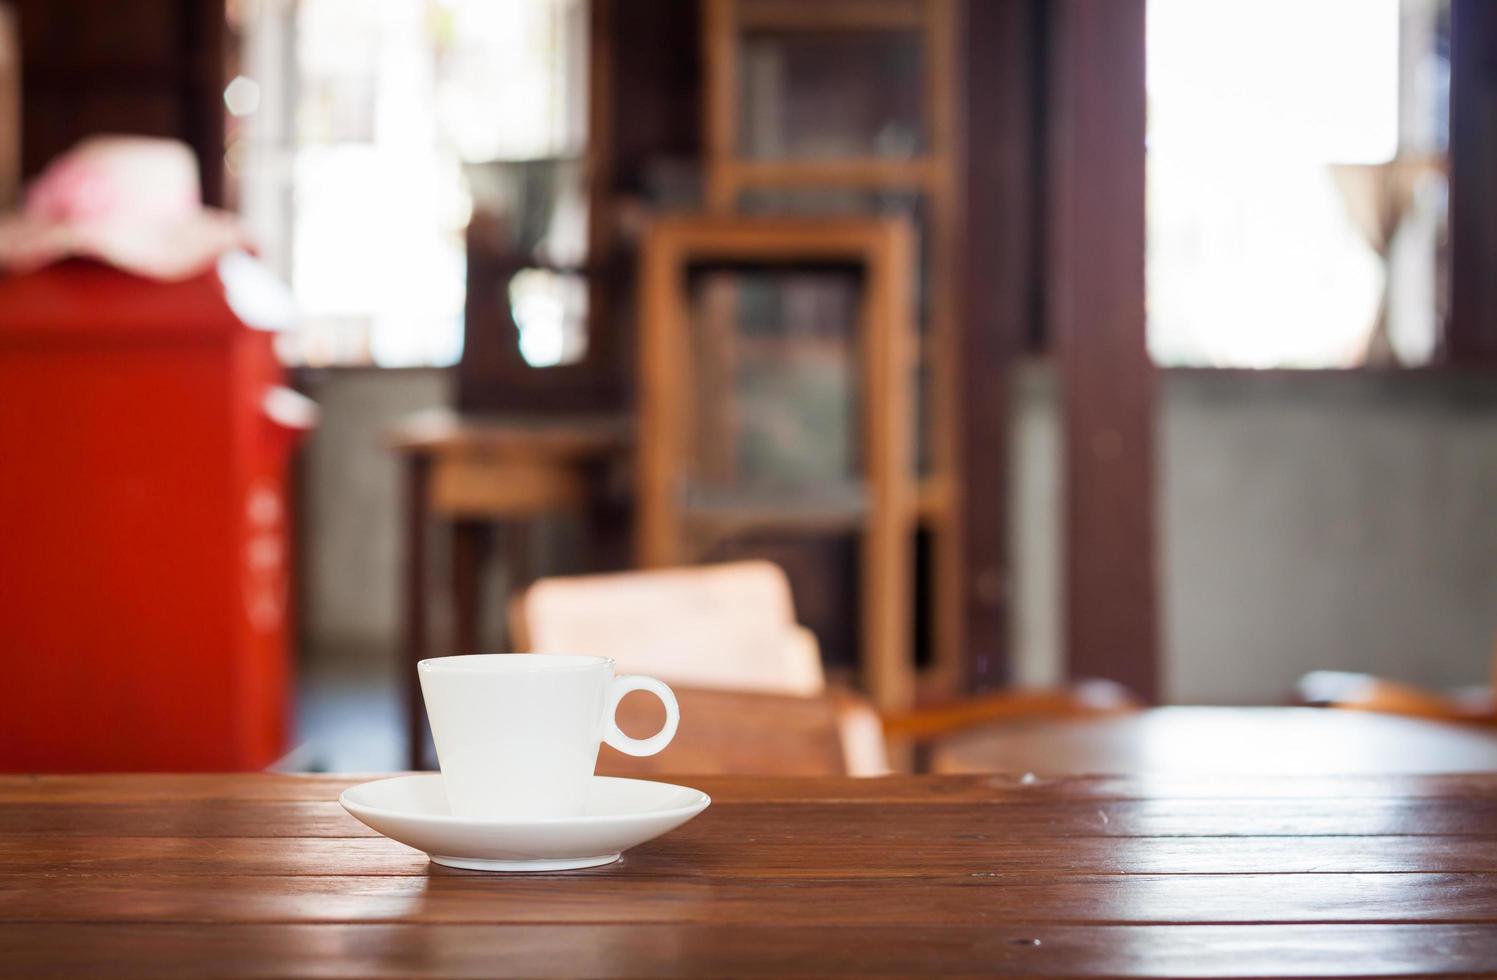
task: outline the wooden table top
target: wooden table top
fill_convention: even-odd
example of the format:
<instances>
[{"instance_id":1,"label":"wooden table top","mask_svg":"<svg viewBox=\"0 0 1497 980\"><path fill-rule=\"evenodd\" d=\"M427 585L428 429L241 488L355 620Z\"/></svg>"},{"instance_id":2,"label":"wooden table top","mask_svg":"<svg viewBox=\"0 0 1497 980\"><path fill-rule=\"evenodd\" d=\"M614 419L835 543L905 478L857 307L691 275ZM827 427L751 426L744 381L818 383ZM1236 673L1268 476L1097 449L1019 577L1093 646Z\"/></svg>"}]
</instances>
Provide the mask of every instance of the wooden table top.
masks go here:
<instances>
[{"instance_id":1,"label":"wooden table top","mask_svg":"<svg viewBox=\"0 0 1497 980\"><path fill-rule=\"evenodd\" d=\"M633 418L619 414L554 415L530 414L461 414L449 409L439 408L420 411L404 418L386 436L387 445L394 450L417 454L463 453L541 455L559 458L592 457L622 449L632 444Z\"/></svg>"},{"instance_id":2,"label":"wooden table top","mask_svg":"<svg viewBox=\"0 0 1497 980\"><path fill-rule=\"evenodd\" d=\"M1230 774L1363 774L1497 772L1497 729L1362 712L1309 708L1263 707L1167 707L1098 718L1019 722L952 740L941 746L940 772L1042 771L1052 775L1088 773Z\"/></svg>"},{"instance_id":3,"label":"wooden table top","mask_svg":"<svg viewBox=\"0 0 1497 980\"><path fill-rule=\"evenodd\" d=\"M356 823L334 801L353 778L269 775L0 777L0 974L32 976L492 976L816 973L1150 975L1322 975L1466 972L1497 969L1497 775L1024 777L1020 776L897 777L878 779L684 778L713 795L715 804L695 821L603 868L552 875L506 876L448 870Z\"/></svg>"}]
</instances>

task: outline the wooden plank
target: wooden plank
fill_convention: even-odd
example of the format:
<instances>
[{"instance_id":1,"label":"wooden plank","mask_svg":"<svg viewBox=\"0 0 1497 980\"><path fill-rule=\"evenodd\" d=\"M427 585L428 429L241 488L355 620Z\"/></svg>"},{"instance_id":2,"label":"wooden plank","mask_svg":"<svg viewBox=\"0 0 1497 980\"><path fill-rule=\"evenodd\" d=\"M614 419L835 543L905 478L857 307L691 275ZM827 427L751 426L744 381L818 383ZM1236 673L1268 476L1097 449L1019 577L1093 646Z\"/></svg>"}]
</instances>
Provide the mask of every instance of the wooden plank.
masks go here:
<instances>
[{"instance_id":1,"label":"wooden plank","mask_svg":"<svg viewBox=\"0 0 1497 980\"><path fill-rule=\"evenodd\" d=\"M912 392L911 399L924 398L928 411L921 439L929 446L931 474L945 485L952 506L931 516L930 585L929 665L923 679L929 688L950 695L967 688L963 606L965 588L965 510L961 503L968 489L960 447L966 422L962 409L960 351L965 301L960 275L959 186L965 134L959 123L959 81L965 69L958 33L962 26L956 0L926 0L923 52L930 154L936 171L928 183L929 219L929 280L922 289L928 303L928 321L923 354L931 368L925 392Z\"/></svg>"},{"instance_id":2,"label":"wooden plank","mask_svg":"<svg viewBox=\"0 0 1497 980\"><path fill-rule=\"evenodd\" d=\"M828 261L843 262L868 262L890 228L903 227L901 219L884 217L847 217L675 215L657 218L651 225L652 239L662 244L662 250L678 265L683 260L702 262L760 262L783 265Z\"/></svg>"},{"instance_id":3,"label":"wooden plank","mask_svg":"<svg viewBox=\"0 0 1497 980\"><path fill-rule=\"evenodd\" d=\"M863 419L863 462L869 497L869 516L860 544L862 561L859 612L862 635L860 668L865 689L878 708L904 708L914 704L915 668L911 644L913 628L913 510L916 500L912 459L912 427L907 408L912 402L909 366L911 362L909 311L914 307L908 272L914 262L909 228L901 223L885 223L869 249L867 293L861 314L860 349L863 389L859 409Z\"/></svg>"},{"instance_id":4,"label":"wooden plank","mask_svg":"<svg viewBox=\"0 0 1497 980\"><path fill-rule=\"evenodd\" d=\"M1050 176L1048 326L1059 356L1064 434L1064 625L1067 668L1071 677L1105 677L1122 683L1148 701L1160 696L1154 500L1154 372L1145 346L1144 215L1144 0L1060 0L1046 8L1053 18Z\"/></svg>"},{"instance_id":5,"label":"wooden plank","mask_svg":"<svg viewBox=\"0 0 1497 980\"><path fill-rule=\"evenodd\" d=\"M905 877L1121 874L1185 875L1341 873L1345 874L1497 872L1497 836L1238 837L1229 840L1207 837L1132 838L1122 847L1115 838L1068 837L1061 853L1024 838L992 837L975 840L950 835L921 843L880 834L841 848L835 831L773 834L721 846L692 826L630 852L621 863L586 874L682 880L765 877L780 879L888 879ZM428 876L479 874L431 865L424 854L384 838L305 838L223 837L208 842L161 837L81 836L16 836L0 840L0 875L42 875L365 876L383 875Z\"/></svg>"},{"instance_id":6,"label":"wooden plank","mask_svg":"<svg viewBox=\"0 0 1497 980\"><path fill-rule=\"evenodd\" d=\"M0 951L9 970L19 975L197 977L212 963L211 973L228 978L313 974L332 977L653 976L840 973L1034 975L1101 976L1352 976L1486 972L1497 957L1497 928L1487 924L1195 926L1067 926L997 925L900 928L894 927L630 925L339 925L63 924L27 923L0 926Z\"/></svg>"},{"instance_id":7,"label":"wooden plank","mask_svg":"<svg viewBox=\"0 0 1497 980\"><path fill-rule=\"evenodd\" d=\"M733 210L737 189L728 170L730 160L738 150L738 115L737 110L739 79L737 29L738 4L731 0L707 0L704 4L701 37L704 80L702 105L707 171L706 203L711 210L722 212Z\"/></svg>"},{"instance_id":8,"label":"wooden plank","mask_svg":"<svg viewBox=\"0 0 1497 980\"><path fill-rule=\"evenodd\" d=\"M938 778L686 780L718 796L704 815L607 867L560 875L498 876L434 868L420 854L366 832L323 796L354 780L341 777L239 776L12 777L0 779L0 962L14 975L610 975L818 973L1145 975L1354 975L1480 971L1497 962L1497 774L1328 777L1047 777L1013 775Z\"/></svg>"},{"instance_id":9,"label":"wooden plank","mask_svg":"<svg viewBox=\"0 0 1497 980\"><path fill-rule=\"evenodd\" d=\"M861 803L738 803L717 806L695 825L730 840L737 836L772 837L780 827L790 834L805 833L819 821L848 833L878 833L905 846L921 847L945 835L953 839L979 841L1001 836L1037 840L1079 837L1132 838L1166 836L1193 837L1329 836L1485 834L1497 826L1497 798L1447 800L1435 808L1422 801L1396 799L1140 800L973 804L887 803L875 808ZM375 833L353 819L335 802L244 802L187 806L168 803L75 806L51 804L13 804L0 811L0 833L62 836L87 835L199 838L240 837L366 837Z\"/></svg>"},{"instance_id":10,"label":"wooden plank","mask_svg":"<svg viewBox=\"0 0 1497 980\"><path fill-rule=\"evenodd\" d=\"M508 457L461 454L436 456L431 479L429 506L432 512L447 518L459 517L519 519L581 509L590 498L591 486L590 473L575 462L542 458Z\"/></svg>"},{"instance_id":11,"label":"wooden plank","mask_svg":"<svg viewBox=\"0 0 1497 980\"><path fill-rule=\"evenodd\" d=\"M640 433L645 436L637 442L635 504L636 562L643 567L662 567L681 561L683 533L676 515L681 491L684 445L684 384L687 311L683 294L685 287L681 251L670 235L647 235L641 260L638 376Z\"/></svg>"},{"instance_id":12,"label":"wooden plank","mask_svg":"<svg viewBox=\"0 0 1497 980\"><path fill-rule=\"evenodd\" d=\"M951 162L958 152L959 133L956 119L959 107L956 84L961 68L955 48L957 41L957 0L924 0L922 14L923 35L921 39L925 90L924 114L927 120L931 155L944 163L948 179L951 175Z\"/></svg>"},{"instance_id":13,"label":"wooden plank","mask_svg":"<svg viewBox=\"0 0 1497 980\"><path fill-rule=\"evenodd\" d=\"M480 418L461 416L447 409L433 409L410 414L386 435L386 444L393 449L431 454L449 452L485 455L517 454L562 459L595 459L623 449L632 441L633 420L621 415L597 414L556 418L521 415Z\"/></svg>"},{"instance_id":14,"label":"wooden plank","mask_svg":"<svg viewBox=\"0 0 1497 980\"><path fill-rule=\"evenodd\" d=\"M419 875L439 873L424 854L381 836L349 839L237 837L217 838L206 846L202 840L164 837L62 836L43 838L12 836L0 838L0 874L128 876L142 874L225 876L380 875Z\"/></svg>"},{"instance_id":15,"label":"wooden plank","mask_svg":"<svg viewBox=\"0 0 1497 980\"><path fill-rule=\"evenodd\" d=\"M659 775L658 780L685 783L710 794L718 806L740 803L888 803L941 805L1059 800L1139 800L1384 799L1497 798L1497 774L1396 774L1392 775L1274 774L1161 774L1126 776L1049 775L1011 772L987 775L895 776L876 778L815 778L748 776ZM392 774L193 774L0 775L0 805L20 803L71 804L116 804L257 801L334 801L345 788Z\"/></svg>"},{"instance_id":16,"label":"wooden plank","mask_svg":"<svg viewBox=\"0 0 1497 980\"><path fill-rule=\"evenodd\" d=\"M333 800L346 788L388 774L363 774L313 775L270 773L240 774L177 773L167 774L98 774L0 775L0 804L45 802L57 804L120 803L159 801L186 802L204 800Z\"/></svg>"},{"instance_id":17,"label":"wooden plank","mask_svg":"<svg viewBox=\"0 0 1497 980\"><path fill-rule=\"evenodd\" d=\"M1030 874L832 881L804 879L634 880L622 892L614 875L601 873L575 876L255 876L239 878L196 875L70 876L0 876L0 922L344 922L644 924L667 923L751 926L925 926L1030 924L1251 924L1269 922L1491 922L1497 919L1497 877L1485 874L1301 874L1287 887L1283 875L1135 875L1050 877Z\"/></svg>"}]
</instances>

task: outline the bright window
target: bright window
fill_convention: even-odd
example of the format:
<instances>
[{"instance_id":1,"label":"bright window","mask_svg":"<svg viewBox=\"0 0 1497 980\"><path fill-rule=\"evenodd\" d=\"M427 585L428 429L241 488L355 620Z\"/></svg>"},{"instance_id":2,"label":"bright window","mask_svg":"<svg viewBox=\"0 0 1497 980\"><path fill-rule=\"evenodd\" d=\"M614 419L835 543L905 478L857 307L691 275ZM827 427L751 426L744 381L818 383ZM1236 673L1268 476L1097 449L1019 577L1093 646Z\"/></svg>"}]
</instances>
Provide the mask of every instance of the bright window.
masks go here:
<instances>
[{"instance_id":1,"label":"bright window","mask_svg":"<svg viewBox=\"0 0 1497 980\"><path fill-rule=\"evenodd\" d=\"M230 166L242 168L243 210L265 244L268 259L288 277L300 309L300 329L289 338L290 358L305 364L447 365L461 357L466 269L463 238L473 203L462 172L464 163L576 154L583 138L585 2L569 0L263 0L245 27L248 75L260 90L240 147L230 146Z\"/></svg>"},{"instance_id":2,"label":"bright window","mask_svg":"<svg viewBox=\"0 0 1497 980\"><path fill-rule=\"evenodd\" d=\"M1448 2L1431 0L1148 0L1148 341L1155 362L1166 365L1329 368L1381 363L1424 363L1434 354L1443 317L1448 97Z\"/></svg>"}]
</instances>

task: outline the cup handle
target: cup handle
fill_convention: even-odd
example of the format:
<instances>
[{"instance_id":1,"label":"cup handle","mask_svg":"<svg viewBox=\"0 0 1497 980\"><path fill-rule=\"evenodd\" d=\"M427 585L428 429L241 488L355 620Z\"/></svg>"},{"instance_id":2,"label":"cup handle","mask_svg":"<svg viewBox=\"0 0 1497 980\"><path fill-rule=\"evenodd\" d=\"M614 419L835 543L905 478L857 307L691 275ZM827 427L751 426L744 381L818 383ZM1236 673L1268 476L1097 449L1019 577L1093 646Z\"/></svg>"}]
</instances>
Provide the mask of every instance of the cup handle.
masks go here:
<instances>
[{"instance_id":1,"label":"cup handle","mask_svg":"<svg viewBox=\"0 0 1497 980\"><path fill-rule=\"evenodd\" d=\"M641 757L654 755L664 749L673 739L679 725L679 709L676 698L670 688L660 681L647 676L623 675L613 679L608 695L604 741L619 751L632 756ZM637 739L624 734L617 725L616 713L618 704L625 695L636 690L643 690L652 693L662 701L666 712L665 722L659 732L649 738Z\"/></svg>"}]
</instances>

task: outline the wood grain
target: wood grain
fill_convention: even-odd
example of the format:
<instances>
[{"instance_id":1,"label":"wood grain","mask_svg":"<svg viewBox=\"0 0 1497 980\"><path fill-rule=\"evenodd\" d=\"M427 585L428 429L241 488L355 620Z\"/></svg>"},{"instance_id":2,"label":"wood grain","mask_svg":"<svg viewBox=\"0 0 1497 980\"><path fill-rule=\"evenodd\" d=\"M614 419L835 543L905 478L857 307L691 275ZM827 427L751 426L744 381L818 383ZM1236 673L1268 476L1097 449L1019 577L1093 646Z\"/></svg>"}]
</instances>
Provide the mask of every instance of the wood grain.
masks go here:
<instances>
[{"instance_id":1,"label":"wood grain","mask_svg":"<svg viewBox=\"0 0 1497 980\"><path fill-rule=\"evenodd\" d=\"M0 876L0 921L137 922L262 922L565 923L582 924L666 923L759 926L937 926L1017 923L1048 924L1378 922L1485 922L1497 920L1497 878L1488 874L1299 874L1288 890L1281 875L1070 876L969 874L881 883L870 881L645 878L622 883L617 873L572 876L261 876L229 878L198 875ZM898 901L870 901L870 890L897 890Z\"/></svg>"},{"instance_id":2,"label":"wood grain","mask_svg":"<svg viewBox=\"0 0 1497 980\"><path fill-rule=\"evenodd\" d=\"M1057 848L1036 847L1034 840L950 838L912 846L908 838L892 842L872 836L859 846L837 850L832 864L825 859L831 845L828 834L796 834L747 839L726 850L689 828L635 850L605 873L610 877L741 878L770 874L780 879L829 878L848 880L960 875L1067 874L1292 874L1315 873L1497 872L1497 836L1236 837L1226 841L1219 838L1135 838L1121 848L1114 838L1071 838ZM432 866L425 855L383 838L215 838L210 840L150 837L75 836L54 838L10 837L0 841L0 875L153 874L221 876L440 875L481 874Z\"/></svg>"},{"instance_id":3,"label":"wood grain","mask_svg":"<svg viewBox=\"0 0 1497 980\"><path fill-rule=\"evenodd\" d=\"M1007 976L1329 976L1476 974L1492 970L1497 928L1487 924L1194 926L1001 926L891 927L630 925L363 925L41 924L0 925L0 952L10 970L26 976L109 976L196 977L208 972L225 977L279 977L310 973L331 977L654 976L739 976L771 973L921 975L944 973Z\"/></svg>"},{"instance_id":4,"label":"wood grain","mask_svg":"<svg viewBox=\"0 0 1497 980\"><path fill-rule=\"evenodd\" d=\"M1219 774L1055 775L1013 772L982 775L890 776L876 779L755 776L686 776L691 785L710 794L716 803L987 803L1053 800L1294 799L1418 799L1483 797L1497 792L1485 774L1397 774L1391 775L1247 774L1228 771ZM389 774L187 774L0 775L0 805L23 803L67 804L168 802L177 805L198 801L334 801L344 789Z\"/></svg>"},{"instance_id":5,"label":"wood grain","mask_svg":"<svg viewBox=\"0 0 1497 980\"><path fill-rule=\"evenodd\" d=\"M882 833L906 846L920 846L946 831L971 841L999 837L1042 840L1075 837L1129 837L1351 836L1481 834L1497 830L1497 798L1445 800L1435 807L1424 801L1389 799L1260 800L1245 808L1241 799L1080 801L1017 803L980 807L969 804L903 804L741 803L715 812L709 822L721 833L773 838L773 820L793 820L797 835L818 821L842 834ZM0 834L215 838L222 837L361 837L374 835L332 802L255 802L188 807L167 803L76 806L39 803L10 805L0 809Z\"/></svg>"},{"instance_id":6,"label":"wood grain","mask_svg":"<svg viewBox=\"0 0 1497 980\"><path fill-rule=\"evenodd\" d=\"M1048 776L1021 774L947 777L686 779L715 797L702 817L604 867L566 874L497 876L432 867L422 854L366 831L333 802L352 776L52 776L0 778L0 973L29 976L450 976L1034 973L1082 976L1272 976L1473 973L1497 968L1497 774L1406 776Z\"/></svg>"}]
</instances>

